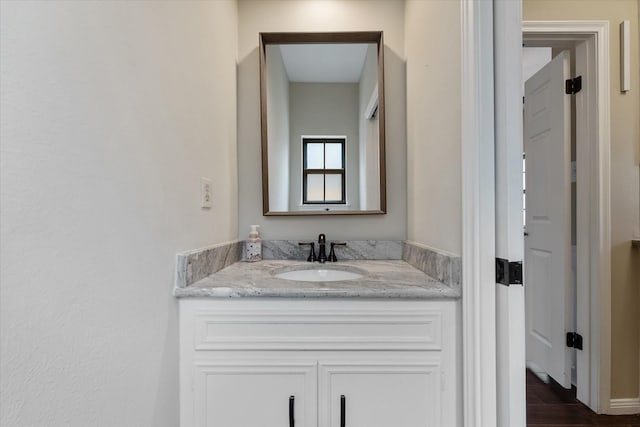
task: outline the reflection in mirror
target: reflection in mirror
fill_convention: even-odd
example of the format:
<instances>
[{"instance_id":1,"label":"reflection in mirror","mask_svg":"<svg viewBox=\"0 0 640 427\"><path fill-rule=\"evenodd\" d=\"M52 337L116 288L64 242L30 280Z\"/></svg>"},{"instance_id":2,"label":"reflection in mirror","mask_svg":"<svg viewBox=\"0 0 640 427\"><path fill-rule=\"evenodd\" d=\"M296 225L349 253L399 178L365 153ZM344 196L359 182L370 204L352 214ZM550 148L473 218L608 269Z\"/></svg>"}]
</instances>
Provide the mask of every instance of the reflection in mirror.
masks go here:
<instances>
[{"instance_id":1,"label":"reflection in mirror","mask_svg":"<svg viewBox=\"0 0 640 427\"><path fill-rule=\"evenodd\" d=\"M381 214L386 212L385 173L383 46L381 32L355 32L351 33L264 33L260 34L263 189L263 210L265 215Z\"/></svg>"}]
</instances>

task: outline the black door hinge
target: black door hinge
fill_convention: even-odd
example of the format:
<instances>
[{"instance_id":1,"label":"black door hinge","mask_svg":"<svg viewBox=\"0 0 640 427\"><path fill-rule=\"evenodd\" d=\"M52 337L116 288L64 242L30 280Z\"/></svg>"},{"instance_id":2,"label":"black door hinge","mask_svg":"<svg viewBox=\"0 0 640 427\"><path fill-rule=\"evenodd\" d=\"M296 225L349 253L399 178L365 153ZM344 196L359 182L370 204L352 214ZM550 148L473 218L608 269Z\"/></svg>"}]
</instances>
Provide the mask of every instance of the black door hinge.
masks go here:
<instances>
[{"instance_id":1,"label":"black door hinge","mask_svg":"<svg viewBox=\"0 0 640 427\"><path fill-rule=\"evenodd\" d=\"M575 94L579 92L582 88L582 76L578 76L572 79L567 79L565 83L565 93L568 94Z\"/></svg>"},{"instance_id":2,"label":"black door hinge","mask_svg":"<svg viewBox=\"0 0 640 427\"><path fill-rule=\"evenodd\" d=\"M579 334L572 332L568 332L566 335L566 343L567 347L574 348L578 350L583 350L583 337Z\"/></svg>"},{"instance_id":3,"label":"black door hinge","mask_svg":"<svg viewBox=\"0 0 640 427\"><path fill-rule=\"evenodd\" d=\"M522 261L509 261L505 259L500 258L496 258L496 283L499 283L508 286L512 284L516 284L523 285L522 274Z\"/></svg>"}]
</instances>

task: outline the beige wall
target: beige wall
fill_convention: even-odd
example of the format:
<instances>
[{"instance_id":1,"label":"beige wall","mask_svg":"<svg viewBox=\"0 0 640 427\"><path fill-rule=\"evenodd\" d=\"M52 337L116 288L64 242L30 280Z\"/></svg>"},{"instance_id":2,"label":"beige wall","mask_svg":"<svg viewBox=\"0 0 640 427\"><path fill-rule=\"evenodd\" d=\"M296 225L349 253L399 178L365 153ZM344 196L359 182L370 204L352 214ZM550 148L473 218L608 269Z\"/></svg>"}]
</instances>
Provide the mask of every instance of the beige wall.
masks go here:
<instances>
[{"instance_id":1,"label":"beige wall","mask_svg":"<svg viewBox=\"0 0 640 427\"><path fill-rule=\"evenodd\" d=\"M406 5L405 29L407 80L407 107L408 239L441 250L461 255L461 133L460 80L461 71L460 4L455 1L435 1L407 0Z\"/></svg>"},{"instance_id":2,"label":"beige wall","mask_svg":"<svg viewBox=\"0 0 640 427\"><path fill-rule=\"evenodd\" d=\"M606 20L610 21L611 99L611 174L612 298L612 317L611 398L635 398L639 397L640 330L640 251L631 248L631 237L640 235L639 191L640 135L640 95L638 28L638 0L604 0L598 1L582 0L576 8L576 1L566 0L523 0L523 20ZM624 20L631 20L631 41L632 69L631 91L625 94L620 92L620 39L619 23Z\"/></svg>"},{"instance_id":3,"label":"beige wall","mask_svg":"<svg viewBox=\"0 0 640 427\"><path fill-rule=\"evenodd\" d=\"M290 100L290 179L289 210L302 210L302 136L341 136L346 137L346 193L348 206L344 207L345 210L355 210L359 209L358 184L358 141L359 137L358 126L358 83L314 83L290 82L289 86Z\"/></svg>"},{"instance_id":4,"label":"beige wall","mask_svg":"<svg viewBox=\"0 0 640 427\"><path fill-rule=\"evenodd\" d=\"M239 0L238 7L239 18L238 73L238 138L239 192L242 196L239 201L239 236L245 237L250 224L260 224L263 237L269 239L307 239L323 232L331 239L406 239L406 137L404 43L404 2L400 0L380 0L302 1L280 0ZM385 81L387 140L387 190L388 214L373 216L294 217L263 217L262 212L260 139L258 32L293 31L353 31L384 30L385 54Z\"/></svg>"},{"instance_id":5,"label":"beige wall","mask_svg":"<svg viewBox=\"0 0 640 427\"><path fill-rule=\"evenodd\" d=\"M0 1L0 295L0 426L178 426L178 312L172 292L176 253L237 238L236 133L236 6L234 1L128 2L45 1ZM214 179L214 209L200 209L200 176Z\"/></svg>"}]
</instances>

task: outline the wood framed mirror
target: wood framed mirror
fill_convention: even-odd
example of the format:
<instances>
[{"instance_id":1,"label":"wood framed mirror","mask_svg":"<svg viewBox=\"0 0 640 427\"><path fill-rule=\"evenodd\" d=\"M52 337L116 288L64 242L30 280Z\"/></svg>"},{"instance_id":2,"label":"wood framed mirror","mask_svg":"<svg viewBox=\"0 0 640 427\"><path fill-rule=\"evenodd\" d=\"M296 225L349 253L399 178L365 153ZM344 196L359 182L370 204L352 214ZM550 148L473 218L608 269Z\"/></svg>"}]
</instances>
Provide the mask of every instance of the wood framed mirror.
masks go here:
<instances>
[{"instance_id":1,"label":"wood framed mirror","mask_svg":"<svg viewBox=\"0 0 640 427\"><path fill-rule=\"evenodd\" d=\"M385 126L383 32L368 32L296 33L260 33L260 89L263 211L264 216L307 215L366 215L386 213Z\"/></svg>"}]
</instances>

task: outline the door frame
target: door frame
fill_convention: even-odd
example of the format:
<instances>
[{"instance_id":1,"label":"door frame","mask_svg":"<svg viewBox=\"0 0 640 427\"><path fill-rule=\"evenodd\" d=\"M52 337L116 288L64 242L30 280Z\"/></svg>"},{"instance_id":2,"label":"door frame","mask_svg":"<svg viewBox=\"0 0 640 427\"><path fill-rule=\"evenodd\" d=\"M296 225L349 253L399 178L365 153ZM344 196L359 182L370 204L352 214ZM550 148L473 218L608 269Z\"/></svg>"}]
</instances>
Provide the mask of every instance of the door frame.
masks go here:
<instances>
[{"instance_id":1,"label":"door frame","mask_svg":"<svg viewBox=\"0 0 640 427\"><path fill-rule=\"evenodd\" d=\"M513 261L524 260L524 239L522 214L523 182L522 166L523 138L522 91L522 74L512 72L512 68L521 67L522 59L521 20L521 1L495 1L494 8L495 101L495 187L496 257ZM497 427L526 426L525 309L524 286L496 284L496 323L497 347L496 362L499 367L497 374Z\"/></svg>"},{"instance_id":2,"label":"door frame","mask_svg":"<svg viewBox=\"0 0 640 427\"><path fill-rule=\"evenodd\" d=\"M522 35L525 46L576 47L576 73L583 75L583 91L576 96L576 121L590 125L588 129L576 127L576 163L581 166L577 168L576 217L577 253L576 270L578 283L588 283L588 291L577 294L577 332L583 336L586 352L578 352L577 357L582 358L578 378L588 383L578 387L578 397L597 413L608 413L610 409L611 290L610 231L610 110L609 51L609 21L522 21Z\"/></svg>"},{"instance_id":3,"label":"door frame","mask_svg":"<svg viewBox=\"0 0 640 427\"><path fill-rule=\"evenodd\" d=\"M590 293L587 307L591 316L589 349L591 353L589 394L592 409L606 413L610 410L611 291L610 228L610 143L609 24L605 21L586 21L524 22L521 28L512 24L520 17L494 20L493 8L509 2L479 2L472 0L461 0L461 66L462 230L463 290L462 337L463 420L466 427L497 425L496 346L496 310L509 310L504 301L496 303L496 287L494 267L496 250L495 156L494 94L511 99L522 96L521 91L496 79L496 89L494 93L494 33L517 40L524 34L588 39L593 48L591 58L596 61L597 74L586 82L596 97L594 121L590 122L587 165L579 177L586 174L589 187L594 192L588 196L588 221L579 224L581 232L587 231L589 247L586 255L591 262L588 275ZM496 62L496 68L510 75L521 75L521 62L512 60ZM522 121L516 120L511 124L501 125L507 133L521 129ZM507 49L497 44L496 55L499 60ZM520 377L515 377L511 385L522 388ZM511 144L522 144L522 138L514 138Z\"/></svg>"},{"instance_id":4,"label":"door frame","mask_svg":"<svg viewBox=\"0 0 640 427\"><path fill-rule=\"evenodd\" d=\"M495 259L495 211L494 126L493 1L460 0L461 30L461 110L462 258L462 390L463 426L468 427L497 426L496 368L496 302Z\"/></svg>"}]
</instances>

